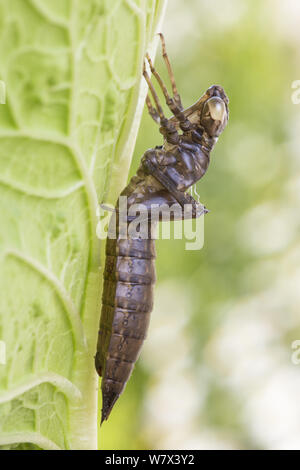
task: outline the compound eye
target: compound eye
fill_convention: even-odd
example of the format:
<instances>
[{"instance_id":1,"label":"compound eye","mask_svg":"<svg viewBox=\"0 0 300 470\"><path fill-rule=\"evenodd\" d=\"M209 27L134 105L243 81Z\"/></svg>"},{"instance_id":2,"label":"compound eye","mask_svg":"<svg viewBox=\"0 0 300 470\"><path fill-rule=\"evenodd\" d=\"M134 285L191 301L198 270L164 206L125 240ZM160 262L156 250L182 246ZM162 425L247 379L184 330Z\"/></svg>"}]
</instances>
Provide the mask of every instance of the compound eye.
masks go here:
<instances>
[{"instance_id":1,"label":"compound eye","mask_svg":"<svg viewBox=\"0 0 300 470\"><path fill-rule=\"evenodd\" d=\"M212 97L206 102L205 107L205 113L208 109L210 115L213 120L215 120L223 122L224 119L226 115L226 108L223 100L217 97Z\"/></svg>"}]
</instances>

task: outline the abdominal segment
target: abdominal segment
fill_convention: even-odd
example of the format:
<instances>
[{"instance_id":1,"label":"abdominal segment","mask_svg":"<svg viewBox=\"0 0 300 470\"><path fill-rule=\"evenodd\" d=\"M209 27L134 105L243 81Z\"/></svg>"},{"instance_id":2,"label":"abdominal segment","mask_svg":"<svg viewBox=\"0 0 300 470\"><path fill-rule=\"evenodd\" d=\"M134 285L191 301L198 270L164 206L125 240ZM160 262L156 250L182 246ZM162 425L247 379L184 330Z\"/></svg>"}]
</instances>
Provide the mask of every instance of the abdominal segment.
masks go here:
<instances>
[{"instance_id":1,"label":"abdominal segment","mask_svg":"<svg viewBox=\"0 0 300 470\"><path fill-rule=\"evenodd\" d=\"M96 370L102 377L102 421L108 418L114 404L122 392L138 357L144 340L146 336L153 304L153 285L155 281L155 252L154 239L108 239L106 247L106 261L104 275L104 284L101 319L96 360Z\"/></svg>"}]
</instances>

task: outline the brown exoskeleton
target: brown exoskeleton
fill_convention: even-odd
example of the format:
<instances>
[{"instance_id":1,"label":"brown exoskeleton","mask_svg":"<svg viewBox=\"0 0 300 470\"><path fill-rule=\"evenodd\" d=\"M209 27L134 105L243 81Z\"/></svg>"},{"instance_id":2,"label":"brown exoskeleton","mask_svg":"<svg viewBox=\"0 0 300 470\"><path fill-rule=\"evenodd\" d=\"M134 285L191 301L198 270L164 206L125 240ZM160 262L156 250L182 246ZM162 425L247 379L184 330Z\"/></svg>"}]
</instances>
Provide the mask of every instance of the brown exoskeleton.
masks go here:
<instances>
[{"instance_id":1,"label":"brown exoskeleton","mask_svg":"<svg viewBox=\"0 0 300 470\"><path fill-rule=\"evenodd\" d=\"M184 110L178 93L170 63L166 51L164 37L160 34L163 56L172 85L173 97L170 96L164 83L155 69L148 54L146 57L152 73L157 80L166 100L166 103L173 114L172 118L166 119L153 85L144 65L143 74L147 82L156 107L151 104L150 96L145 99L151 117L160 125L160 131L164 137L163 145L147 151L142 158L140 168L120 195L126 196L128 209L134 204L143 204L147 209L150 222L150 211L152 206L164 207L178 205L182 208L187 204L191 205L190 217L195 218L207 212L203 206L194 200L187 190L204 176L209 164L211 151L228 121L228 99L222 87L214 85L210 87L194 105ZM151 236L147 239L136 237L123 239L118 232L116 238L108 238L106 246L106 261L104 273L104 285L100 326L95 364L97 372L102 378L102 422L107 419L116 401L122 392L136 362L146 335L153 303L153 286L155 282L155 242ZM118 202L115 211L118 213Z\"/></svg>"}]
</instances>

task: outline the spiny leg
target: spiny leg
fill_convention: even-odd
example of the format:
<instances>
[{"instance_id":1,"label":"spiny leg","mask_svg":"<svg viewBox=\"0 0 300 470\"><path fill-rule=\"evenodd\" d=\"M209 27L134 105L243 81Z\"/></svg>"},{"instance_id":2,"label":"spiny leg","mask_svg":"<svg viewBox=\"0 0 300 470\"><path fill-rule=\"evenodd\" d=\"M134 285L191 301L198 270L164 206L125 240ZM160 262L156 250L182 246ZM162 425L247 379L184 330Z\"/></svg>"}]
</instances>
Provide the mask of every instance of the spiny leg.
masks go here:
<instances>
[{"instance_id":1,"label":"spiny leg","mask_svg":"<svg viewBox=\"0 0 300 470\"><path fill-rule=\"evenodd\" d=\"M147 73L145 64L144 62L143 75L146 80L155 103L156 109L152 106L149 96L147 96L146 102L149 112L151 116L156 122L160 123L161 127L160 131L165 137L168 142L175 144L179 141L179 136L175 126L166 118L164 114L157 95L148 73Z\"/></svg>"},{"instance_id":2,"label":"spiny leg","mask_svg":"<svg viewBox=\"0 0 300 470\"><path fill-rule=\"evenodd\" d=\"M164 115L163 110L161 106L157 95L153 85L149 76L146 70L146 66L144 62L143 73L143 75L146 80L153 98L155 103L158 115L161 123L165 121L167 121L167 119Z\"/></svg>"},{"instance_id":3,"label":"spiny leg","mask_svg":"<svg viewBox=\"0 0 300 470\"><path fill-rule=\"evenodd\" d=\"M173 93L173 98L175 102L180 109L181 110L183 110L183 108L180 95L179 95L176 84L175 79L173 72L166 49L165 41L164 37L162 33L159 33L162 45L162 52L163 58L166 64L172 87Z\"/></svg>"},{"instance_id":4,"label":"spiny leg","mask_svg":"<svg viewBox=\"0 0 300 470\"><path fill-rule=\"evenodd\" d=\"M150 67L151 73L154 75L158 82L161 88L165 98L168 105L169 106L173 104L173 100L172 99L169 95L166 87L163 81L153 65L152 61L148 53L146 53L146 57Z\"/></svg>"},{"instance_id":5,"label":"spiny leg","mask_svg":"<svg viewBox=\"0 0 300 470\"><path fill-rule=\"evenodd\" d=\"M166 100L166 103L170 109L176 117L181 118L181 120L186 120L185 116L184 115L181 111L181 110L175 102L174 99L171 98L163 81L159 74L156 70L153 64L149 55L150 54L146 54L146 57L150 67L150 69L152 73L155 77L163 93Z\"/></svg>"},{"instance_id":6,"label":"spiny leg","mask_svg":"<svg viewBox=\"0 0 300 470\"><path fill-rule=\"evenodd\" d=\"M148 111L150 115L156 123L160 124L160 118L158 113L154 107L153 107L149 96L147 95L146 99L146 103L148 110Z\"/></svg>"},{"instance_id":7,"label":"spiny leg","mask_svg":"<svg viewBox=\"0 0 300 470\"><path fill-rule=\"evenodd\" d=\"M180 101L180 106L175 102L175 97L171 98L165 85L159 74L154 67L149 54L145 54L147 59L152 73L155 77L163 93L166 100L166 103L171 111L180 123L180 127L185 131L189 130L192 127L190 121L186 117L182 111L182 106ZM180 100L179 94L178 96Z\"/></svg>"}]
</instances>

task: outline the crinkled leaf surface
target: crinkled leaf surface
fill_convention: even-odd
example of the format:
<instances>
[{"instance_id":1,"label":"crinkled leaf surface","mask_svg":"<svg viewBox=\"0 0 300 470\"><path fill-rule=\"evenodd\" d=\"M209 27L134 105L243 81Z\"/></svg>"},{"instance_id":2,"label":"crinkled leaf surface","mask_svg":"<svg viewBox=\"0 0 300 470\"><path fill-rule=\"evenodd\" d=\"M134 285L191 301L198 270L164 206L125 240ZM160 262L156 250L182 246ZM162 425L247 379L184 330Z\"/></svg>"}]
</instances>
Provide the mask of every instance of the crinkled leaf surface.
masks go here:
<instances>
[{"instance_id":1,"label":"crinkled leaf surface","mask_svg":"<svg viewBox=\"0 0 300 470\"><path fill-rule=\"evenodd\" d=\"M6 104L0 106L0 263L0 340L6 344L6 365L0 365L0 444L2 448L51 449L94 449L97 444L97 378L94 369L94 355L100 313L99 302L101 292L100 243L96 236L98 200L113 201L125 183L145 94L145 87L141 80L141 65L146 48L154 49L153 36L164 7L163 0L0 0L0 79L5 82L7 91Z\"/></svg>"}]
</instances>

